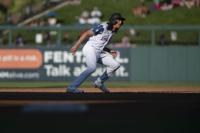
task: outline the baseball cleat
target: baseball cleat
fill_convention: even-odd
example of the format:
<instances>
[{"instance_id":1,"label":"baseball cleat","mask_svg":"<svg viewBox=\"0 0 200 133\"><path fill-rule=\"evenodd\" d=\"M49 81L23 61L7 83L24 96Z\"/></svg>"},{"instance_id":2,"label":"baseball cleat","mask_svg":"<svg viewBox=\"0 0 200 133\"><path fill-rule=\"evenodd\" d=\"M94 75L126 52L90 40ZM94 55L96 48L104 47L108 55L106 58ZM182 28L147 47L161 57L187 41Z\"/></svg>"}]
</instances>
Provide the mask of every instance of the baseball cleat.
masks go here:
<instances>
[{"instance_id":1,"label":"baseball cleat","mask_svg":"<svg viewBox=\"0 0 200 133\"><path fill-rule=\"evenodd\" d=\"M105 93L110 93L110 92L106 86L100 81L102 80L99 80L99 77L94 83L94 87L97 88L98 88Z\"/></svg>"}]
</instances>

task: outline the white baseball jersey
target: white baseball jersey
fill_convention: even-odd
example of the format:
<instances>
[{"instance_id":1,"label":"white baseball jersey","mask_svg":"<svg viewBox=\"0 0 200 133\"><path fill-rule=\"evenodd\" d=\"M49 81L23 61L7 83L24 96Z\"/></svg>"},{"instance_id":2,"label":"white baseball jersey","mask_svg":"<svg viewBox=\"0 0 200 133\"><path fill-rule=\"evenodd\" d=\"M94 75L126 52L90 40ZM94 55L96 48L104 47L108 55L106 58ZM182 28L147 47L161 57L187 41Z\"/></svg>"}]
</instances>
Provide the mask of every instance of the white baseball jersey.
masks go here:
<instances>
[{"instance_id":1,"label":"white baseball jersey","mask_svg":"<svg viewBox=\"0 0 200 133\"><path fill-rule=\"evenodd\" d=\"M86 44L86 45L90 45L94 47L96 49L102 51L103 49L108 43L113 34L113 32L109 30L107 30L107 28L108 24L106 23L102 23L91 29L94 33L95 35L90 37Z\"/></svg>"}]
</instances>

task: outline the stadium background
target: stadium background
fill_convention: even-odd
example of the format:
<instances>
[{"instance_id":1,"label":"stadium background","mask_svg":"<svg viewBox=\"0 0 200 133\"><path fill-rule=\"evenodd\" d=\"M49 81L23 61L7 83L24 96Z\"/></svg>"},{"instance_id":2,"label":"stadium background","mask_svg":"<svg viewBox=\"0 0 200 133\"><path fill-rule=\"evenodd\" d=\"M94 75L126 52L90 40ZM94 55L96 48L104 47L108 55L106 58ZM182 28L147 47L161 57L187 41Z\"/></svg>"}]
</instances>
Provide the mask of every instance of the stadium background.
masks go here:
<instances>
[{"instance_id":1,"label":"stadium background","mask_svg":"<svg viewBox=\"0 0 200 133\"><path fill-rule=\"evenodd\" d=\"M153 7L156 2L150 0L144 1L146 6L150 11L150 13L143 16L137 16L133 14L133 10L141 5L142 1L120 0L112 0L105 2L101 0L94 1L92 0L47 1L30 0L26 1L21 0L17 1L8 0L6 1L1 0L2 6L4 6L5 10L2 9L0 17L1 23L0 27L1 31L1 44L2 50L9 49L29 49L38 50L41 54L41 59L36 59L42 61L41 65L34 69L26 68L26 66L18 66L19 63L10 68L3 62L3 57L15 56L15 54L1 55L2 62L1 69L1 77L1 87L18 86L30 83L31 80L36 82L41 80L45 85L44 81L53 80L60 81L62 82L55 83L59 86L66 86L64 82L70 82L75 75L73 73L59 76L52 76L48 78L47 66L45 66L45 56L44 51L60 51L60 54L66 53L83 30L93 27L93 25L85 24L82 25L78 23L78 18L84 10L92 11L94 7L98 7L102 14L101 21L106 21L106 20L112 12L121 12L127 19L126 23L123 28L113 39L110 45L111 48L118 49L122 53L118 60L123 62L122 63L121 77L118 71L118 78L116 75L111 80L115 85L114 81L118 80L130 82L128 84L141 83L150 83L154 82L155 84L168 83L193 84L197 85L200 79L200 72L198 68L200 67L199 56L200 32L198 15L200 11L199 7L195 5L189 9L186 5L177 7L166 11L155 9ZM69 66L71 71L74 66L79 67L78 71L82 71L81 65L76 62L68 63L70 59L67 59L59 63L53 62L46 64L54 66L58 68L64 65ZM20 76L21 72L17 75L18 71L26 73L31 72L38 72L36 78L27 78L27 76ZM58 24L51 26L44 24L42 24L51 18L55 18ZM127 37L131 46L127 48L123 46L122 37ZM36 36L41 36L45 39L38 40L42 42L36 42ZM31 4L31 13L27 14L26 10ZM21 44L17 44L17 38L19 41L21 36L22 40ZM4 81L9 81L11 80L13 84L8 84ZM11 63L11 66L18 61L18 60ZM160 42L164 35L163 43ZM47 82L47 87L52 86ZM28 80L29 82L23 82L23 80ZM54 52L52 56L57 56ZM174 36L176 40L172 40ZM61 59L64 55L60 55ZM57 70L61 71L65 68Z\"/></svg>"},{"instance_id":2,"label":"stadium background","mask_svg":"<svg viewBox=\"0 0 200 133\"><path fill-rule=\"evenodd\" d=\"M67 131L72 132L126 132L130 131L141 132L198 132L199 128L199 118L200 66L200 21L199 17L200 11L199 5L176 6L176 8L166 7L162 10L156 4L162 1L143 0L42 0L0 0L0 92L0 120L2 132L46 132L63 132ZM127 19L125 24L118 34L114 36L109 47L120 51L122 53L117 58L122 64L121 68L107 84L113 93L111 94L95 93L100 91L94 88L91 84L92 79L104 69L100 66L94 75L85 83L81 87L87 92L91 92L83 95L73 95L65 93L66 86L85 68L84 60L80 50L75 57L70 54L69 49L83 31L94 26L90 24L79 24L79 18L83 11L87 10L90 11L96 6L102 13L101 21L106 21L109 16L114 12L120 12ZM134 14L132 10L136 9L140 10L143 1L145 5L150 11L150 13ZM53 22L53 25L45 25L50 18ZM55 25L55 19L59 22Z\"/></svg>"}]
</instances>

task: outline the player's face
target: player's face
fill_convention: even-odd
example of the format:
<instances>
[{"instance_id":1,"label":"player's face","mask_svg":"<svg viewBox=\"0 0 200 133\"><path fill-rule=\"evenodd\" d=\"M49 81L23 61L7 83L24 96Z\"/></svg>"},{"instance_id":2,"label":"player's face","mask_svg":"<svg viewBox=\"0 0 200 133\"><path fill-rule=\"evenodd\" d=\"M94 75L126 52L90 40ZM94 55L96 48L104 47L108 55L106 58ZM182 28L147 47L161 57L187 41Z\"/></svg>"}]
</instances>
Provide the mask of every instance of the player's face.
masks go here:
<instances>
[{"instance_id":1,"label":"player's face","mask_svg":"<svg viewBox=\"0 0 200 133\"><path fill-rule=\"evenodd\" d=\"M113 31L117 32L123 24L123 21L121 20L117 20L117 22L114 26L113 24Z\"/></svg>"}]
</instances>

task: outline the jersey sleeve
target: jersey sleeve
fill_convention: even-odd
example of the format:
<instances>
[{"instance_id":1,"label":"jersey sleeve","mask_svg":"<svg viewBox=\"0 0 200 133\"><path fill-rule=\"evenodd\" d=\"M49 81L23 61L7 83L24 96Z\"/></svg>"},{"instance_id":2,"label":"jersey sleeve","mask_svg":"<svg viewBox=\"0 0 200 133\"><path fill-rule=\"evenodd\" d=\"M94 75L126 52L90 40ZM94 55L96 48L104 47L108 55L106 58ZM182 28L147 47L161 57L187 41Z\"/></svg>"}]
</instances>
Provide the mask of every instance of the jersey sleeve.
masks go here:
<instances>
[{"instance_id":1,"label":"jersey sleeve","mask_svg":"<svg viewBox=\"0 0 200 133\"><path fill-rule=\"evenodd\" d=\"M104 29L103 25L99 25L101 24L98 25L91 29L94 33L95 35L103 33Z\"/></svg>"}]
</instances>

